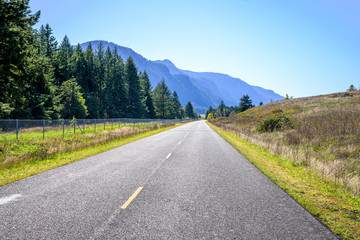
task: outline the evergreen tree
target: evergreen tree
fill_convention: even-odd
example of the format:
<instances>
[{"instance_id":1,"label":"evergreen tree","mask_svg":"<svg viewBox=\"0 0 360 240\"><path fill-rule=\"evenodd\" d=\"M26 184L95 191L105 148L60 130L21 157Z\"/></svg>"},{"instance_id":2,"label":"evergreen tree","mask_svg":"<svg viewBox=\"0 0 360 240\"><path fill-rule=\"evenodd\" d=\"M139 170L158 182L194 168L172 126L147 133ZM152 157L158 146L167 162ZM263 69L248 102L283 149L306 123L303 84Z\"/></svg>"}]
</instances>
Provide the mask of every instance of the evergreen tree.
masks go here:
<instances>
[{"instance_id":1,"label":"evergreen tree","mask_svg":"<svg viewBox=\"0 0 360 240\"><path fill-rule=\"evenodd\" d=\"M132 58L130 57L129 57L126 62L125 67L125 77L127 85L128 107L128 117L133 118L140 118L142 115L142 104L140 94L141 88L136 66Z\"/></svg>"},{"instance_id":2,"label":"evergreen tree","mask_svg":"<svg viewBox=\"0 0 360 240\"><path fill-rule=\"evenodd\" d=\"M241 112L242 112L250 108L254 107L253 103L252 105L252 101L249 96L250 95L245 94L247 95L242 95L244 96L240 99L239 110Z\"/></svg>"},{"instance_id":3,"label":"evergreen tree","mask_svg":"<svg viewBox=\"0 0 360 240\"><path fill-rule=\"evenodd\" d=\"M96 80L95 80L97 84L97 92L96 94L98 98L99 102L99 114L101 118L105 117L104 112L104 104L105 84L105 56L104 47L102 43L103 42L100 42L96 51L95 64Z\"/></svg>"},{"instance_id":4,"label":"evergreen tree","mask_svg":"<svg viewBox=\"0 0 360 240\"><path fill-rule=\"evenodd\" d=\"M216 110L216 117L227 117L228 115L227 107L225 105L223 99L220 104Z\"/></svg>"},{"instance_id":5,"label":"evergreen tree","mask_svg":"<svg viewBox=\"0 0 360 240\"><path fill-rule=\"evenodd\" d=\"M155 87L153 95L154 97L154 101L155 111L158 117L162 119L167 119L171 117L170 115L171 111L171 93L166 84L164 79L163 78L161 82Z\"/></svg>"},{"instance_id":6,"label":"evergreen tree","mask_svg":"<svg viewBox=\"0 0 360 240\"><path fill-rule=\"evenodd\" d=\"M208 119L209 114L213 114L211 116L213 117L211 118L215 118L215 112L216 110L211 107L213 106L210 106L208 110L207 110L205 115L205 119Z\"/></svg>"},{"instance_id":7,"label":"evergreen tree","mask_svg":"<svg viewBox=\"0 0 360 240\"><path fill-rule=\"evenodd\" d=\"M86 68L85 70L84 85L81 86L84 91L84 97L86 101L88 108L88 117L94 119L100 118L99 110L100 106L100 101L98 91L99 87L97 81L95 61L95 57L93 49L91 43L89 43L86 50L85 55Z\"/></svg>"},{"instance_id":8,"label":"evergreen tree","mask_svg":"<svg viewBox=\"0 0 360 240\"><path fill-rule=\"evenodd\" d=\"M38 49L33 46L29 52L29 56L28 60L25 66L26 77L28 84L25 89L24 95L27 100L27 114L29 114L26 118L44 119L57 118L57 115L55 111L55 100L56 92L57 88L53 84L54 78L54 74L53 69L50 63L50 59L46 55L45 53L41 54L38 54Z\"/></svg>"},{"instance_id":9,"label":"evergreen tree","mask_svg":"<svg viewBox=\"0 0 360 240\"><path fill-rule=\"evenodd\" d=\"M114 104L114 95L113 97L114 87L113 71L114 69L115 61L112 55L112 53L109 46L108 46L105 52L104 65L104 79L103 86L104 90L103 101L103 105L104 117L108 118L113 118L116 114L116 110Z\"/></svg>"},{"instance_id":10,"label":"evergreen tree","mask_svg":"<svg viewBox=\"0 0 360 240\"><path fill-rule=\"evenodd\" d=\"M82 93L84 93L84 88L87 88L86 73L86 62L84 52L83 52L81 47L80 44L78 44L74 51L74 52L71 58L70 68L70 72L74 73L71 75L76 78L77 82L82 88Z\"/></svg>"},{"instance_id":11,"label":"evergreen tree","mask_svg":"<svg viewBox=\"0 0 360 240\"><path fill-rule=\"evenodd\" d=\"M118 53L116 48L114 48L113 52L113 56L115 60L115 64L113 72L114 76L113 75L114 81L114 104L117 110L117 117L125 117L127 113L127 95L125 87L125 78L124 67L124 63L121 57Z\"/></svg>"},{"instance_id":12,"label":"evergreen tree","mask_svg":"<svg viewBox=\"0 0 360 240\"><path fill-rule=\"evenodd\" d=\"M70 43L69 39L66 35L61 43L56 55L55 70L55 77L58 85L60 85L65 81L69 80L72 77L70 64L73 53L73 48L71 44Z\"/></svg>"},{"instance_id":13,"label":"evergreen tree","mask_svg":"<svg viewBox=\"0 0 360 240\"><path fill-rule=\"evenodd\" d=\"M173 111L172 111L174 115L173 114L172 118L175 118L179 119L183 118L182 112L182 108L178 95L176 91L174 91L172 95L171 101L172 99L172 105Z\"/></svg>"},{"instance_id":14,"label":"evergreen tree","mask_svg":"<svg viewBox=\"0 0 360 240\"><path fill-rule=\"evenodd\" d=\"M190 101L186 104L185 109L185 116L191 118L196 118L196 114L193 112L195 112L192 105Z\"/></svg>"},{"instance_id":15,"label":"evergreen tree","mask_svg":"<svg viewBox=\"0 0 360 240\"><path fill-rule=\"evenodd\" d=\"M39 32L41 48L42 53L51 60L52 60L55 52L57 48L57 44L58 44L54 36L53 35L51 27L50 27L48 23L47 25L46 23L45 28L42 24L39 30Z\"/></svg>"},{"instance_id":16,"label":"evergreen tree","mask_svg":"<svg viewBox=\"0 0 360 240\"><path fill-rule=\"evenodd\" d=\"M156 117L152 94L152 88L150 80L146 71L145 71L141 74L140 75L140 80L142 92L142 102L144 111L142 112L144 113L143 117L152 119Z\"/></svg>"},{"instance_id":17,"label":"evergreen tree","mask_svg":"<svg viewBox=\"0 0 360 240\"><path fill-rule=\"evenodd\" d=\"M0 103L4 106L10 106L8 107L2 107L1 111L6 108L6 112L0 112L0 115L5 115L14 118L21 118L28 117L29 112L27 109L28 100L24 96L28 84L25 71L26 63L28 59L30 49L35 37L34 36L32 26L35 25L39 18L40 12L33 14L32 15L29 6L29 1L7 1L1 0L0 13L0 96Z\"/></svg>"},{"instance_id":18,"label":"evergreen tree","mask_svg":"<svg viewBox=\"0 0 360 240\"><path fill-rule=\"evenodd\" d=\"M349 88L349 89L346 90L348 91L356 91L357 90L353 84L351 84Z\"/></svg>"},{"instance_id":19,"label":"evergreen tree","mask_svg":"<svg viewBox=\"0 0 360 240\"><path fill-rule=\"evenodd\" d=\"M66 119L70 119L74 117L79 118L85 118L87 114L87 108L85 104L85 100L82 96L81 92L80 91L80 86L77 84L76 79L72 78L72 79L66 81L61 85L59 99L60 97L60 111L62 118Z\"/></svg>"}]
</instances>

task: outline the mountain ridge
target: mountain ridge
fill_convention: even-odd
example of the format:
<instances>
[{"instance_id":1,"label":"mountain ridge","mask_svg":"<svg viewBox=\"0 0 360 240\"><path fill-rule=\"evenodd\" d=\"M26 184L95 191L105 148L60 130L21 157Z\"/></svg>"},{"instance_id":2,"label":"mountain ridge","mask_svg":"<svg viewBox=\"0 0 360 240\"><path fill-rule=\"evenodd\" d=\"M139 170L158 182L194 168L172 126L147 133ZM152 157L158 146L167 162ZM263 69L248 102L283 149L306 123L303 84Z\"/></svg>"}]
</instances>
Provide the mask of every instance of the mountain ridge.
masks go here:
<instances>
[{"instance_id":1,"label":"mountain ridge","mask_svg":"<svg viewBox=\"0 0 360 240\"><path fill-rule=\"evenodd\" d=\"M195 72L188 70L183 70L176 67L175 64L168 59L151 61L147 59L130 48L121 46L114 43L102 40L89 41L81 44L80 45L84 51L87 48L88 44L92 43L92 48L96 51L101 41L105 50L109 46L112 51L116 47L119 54L125 62L128 57L132 57L139 71L146 71L154 88L163 78L164 78L171 91L176 91L183 106L189 101L191 101L197 113L204 113L210 106L217 107L223 99L226 105L237 105L241 97L245 94L249 95L256 106L261 102L266 103L272 101L281 100L284 98L272 90L265 89L258 86L253 86L238 78L234 78L227 74L210 72Z\"/></svg>"}]
</instances>

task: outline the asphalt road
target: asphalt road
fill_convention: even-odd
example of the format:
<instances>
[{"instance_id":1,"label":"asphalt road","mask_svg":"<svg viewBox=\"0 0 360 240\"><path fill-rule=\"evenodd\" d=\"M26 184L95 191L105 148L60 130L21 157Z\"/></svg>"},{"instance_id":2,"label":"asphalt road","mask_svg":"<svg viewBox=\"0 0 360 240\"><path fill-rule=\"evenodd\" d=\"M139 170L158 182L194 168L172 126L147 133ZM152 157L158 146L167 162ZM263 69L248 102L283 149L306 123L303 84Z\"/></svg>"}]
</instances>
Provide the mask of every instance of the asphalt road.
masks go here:
<instances>
[{"instance_id":1,"label":"asphalt road","mask_svg":"<svg viewBox=\"0 0 360 240\"><path fill-rule=\"evenodd\" d=\"M283 191L264 175L235 149L210 128L203 121L188 124L117 148L29 178L0 187L0 239L337 239L333 234Z\"/></svg>"}]
</instances>

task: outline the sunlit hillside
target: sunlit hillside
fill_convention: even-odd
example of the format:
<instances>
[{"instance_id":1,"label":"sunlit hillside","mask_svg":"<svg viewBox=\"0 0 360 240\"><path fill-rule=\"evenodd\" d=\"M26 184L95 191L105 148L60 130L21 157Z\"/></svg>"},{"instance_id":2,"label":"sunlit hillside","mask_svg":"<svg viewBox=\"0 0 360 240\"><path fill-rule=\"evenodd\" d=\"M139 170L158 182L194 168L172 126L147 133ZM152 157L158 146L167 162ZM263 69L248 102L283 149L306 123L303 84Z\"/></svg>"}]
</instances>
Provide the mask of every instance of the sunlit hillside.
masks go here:
<instances>
[{"instance_id":1,"label":"sunlit hillside","mask_svg":"<svg viewBox=\"0 0 360 240\"><path fill-rule=\"evenodd\" d=\"M211 121L221 127L235 132L243 138L255 144L266 148L275 154L283 156L294 163L309 167L309 171L318 174L325 179L340 185L355 194L360 194L360 90L351 92L337 93L327 95L287 100L274 102L250 109L244 112L228 118L218 119Z\"/></svg>"}]
</instances>

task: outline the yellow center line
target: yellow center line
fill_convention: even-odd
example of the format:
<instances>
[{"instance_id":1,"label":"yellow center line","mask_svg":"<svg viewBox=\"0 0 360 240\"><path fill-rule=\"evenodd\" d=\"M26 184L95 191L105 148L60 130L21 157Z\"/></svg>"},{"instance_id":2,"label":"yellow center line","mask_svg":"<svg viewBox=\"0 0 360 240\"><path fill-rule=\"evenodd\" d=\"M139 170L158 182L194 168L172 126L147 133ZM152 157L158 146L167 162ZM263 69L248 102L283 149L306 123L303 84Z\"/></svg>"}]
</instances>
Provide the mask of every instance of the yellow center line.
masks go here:
<instances>
[{"instance_id":1,"label":"yellow center line","mask_svg":"<svg viewBox=\"0 0 360 240\"><path fill-rule=\"evenodd\" d=\"M167 160L171 155L172 153L169 153L166 158Z\"/></svg>"},{"instance_id":2,"label":"yellow center line","mask_svg":"<svg viewBox=\"0 0 360 240\"><path fill-rule=\"evenodd\" d=\"M134 193L124 204L121 208L122 209L126 209L127 207L134 199L139 193L143 188L144 187L139 187Z\"/></svg>"}]
</instances>

